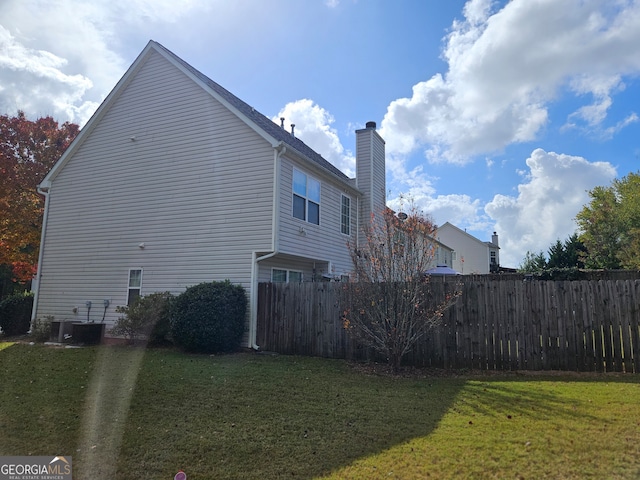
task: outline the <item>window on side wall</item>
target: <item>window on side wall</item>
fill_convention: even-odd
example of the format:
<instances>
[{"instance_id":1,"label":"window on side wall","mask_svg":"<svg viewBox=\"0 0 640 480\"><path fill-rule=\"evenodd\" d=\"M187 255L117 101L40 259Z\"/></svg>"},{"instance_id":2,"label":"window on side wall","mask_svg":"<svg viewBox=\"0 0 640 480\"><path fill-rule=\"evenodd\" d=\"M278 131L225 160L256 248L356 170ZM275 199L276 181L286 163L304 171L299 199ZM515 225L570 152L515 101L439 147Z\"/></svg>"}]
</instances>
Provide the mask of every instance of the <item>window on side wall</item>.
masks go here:
<instances>
[{"instance_id":1,"label":"window on side wall","mask_svg":"<svg viewBox=\"0 0 640 480\"><path fill-rule=\"evenodd\" d=\"M319 225L320 207L320 182L304 173L294 168L293 173L293 217L318 225Z\"/></svg>"},{"instance_id":2,"label":"window on side wall","mask_svg":"<svg viewBox=\"0 0 640 480\"><path fill-rule=\"evenodd\" d=\"M301 271L278 269L273 268L271 278L272 282L287 283L301 283L303 279L303 275Z\"/></svg>"},{"instance_id":3,"label":"window on side wall","mask_svg":"<svg viewBox=\"0 0 640 480\"><path fill-rule=\"evenodd\" d=\"M348 196L342 195L341 202L341 233L346 235L350 235L350 231L351 213L350 206L351 200Z\"/></svg>"},{"instance_id":4,"label":"window on side wall","mask_svg":"<svg viewBox=\"0 0 640 480\"><path fill-rule=\"evenodd\" d=\"M142 276L142 269L129 269L128 293L127 300L127 305L131 305L141 294Z\"/></svg>"}]
</instances>

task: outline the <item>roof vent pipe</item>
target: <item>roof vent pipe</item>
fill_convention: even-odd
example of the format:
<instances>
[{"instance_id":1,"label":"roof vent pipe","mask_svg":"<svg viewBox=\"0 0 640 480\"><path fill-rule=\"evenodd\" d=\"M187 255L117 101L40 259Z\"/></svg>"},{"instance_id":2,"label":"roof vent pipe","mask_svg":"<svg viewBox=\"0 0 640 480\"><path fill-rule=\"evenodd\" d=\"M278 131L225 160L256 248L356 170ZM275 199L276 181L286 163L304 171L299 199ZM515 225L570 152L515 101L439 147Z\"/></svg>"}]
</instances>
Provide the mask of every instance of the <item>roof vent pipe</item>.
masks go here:
<instances>
[{"instance_id":1,"label":"roof vent pipe","mask_svg":"<svg viewBox=\"0 0 640 480\"><path fill-rule=\"evenodd\" d=\"M295 136L294 132L295 126L295 124L291 124L291 135L294 136Z\"/></svg>"},{"instance_id":2,"label":"roof vent pipe","mask_svg":"<svg viewBox=\"0 0 640 480\"><path fill-rule=\"evenodd\" d=\"M281 127L284 131L285 127L284 125L285 117L280 117L281 125Z\"/></svg>"}]
</instances>

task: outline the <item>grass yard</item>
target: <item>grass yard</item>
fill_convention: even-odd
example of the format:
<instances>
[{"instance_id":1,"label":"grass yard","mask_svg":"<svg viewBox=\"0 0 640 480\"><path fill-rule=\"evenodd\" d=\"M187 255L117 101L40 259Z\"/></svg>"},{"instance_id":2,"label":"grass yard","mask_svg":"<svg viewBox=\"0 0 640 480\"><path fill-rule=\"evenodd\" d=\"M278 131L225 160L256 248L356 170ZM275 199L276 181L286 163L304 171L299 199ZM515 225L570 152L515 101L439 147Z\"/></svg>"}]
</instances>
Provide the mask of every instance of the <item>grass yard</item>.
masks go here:
<instances>
[{"instance_id":1,"label":"grass yard","mask_svg":"<svg viewBox=\"0 0 640 480\"><path fill-rule=\"evenodd\" d=\"M67 455L73 457L74 479L170 479L182 468L190 480L225 479L526 478L585 478L640 479L640 377L632 375L518 375L416 376L397 378L369 373L340 360L247 354L210 357L187 355L170 350L148 350L114 347L68 349L0 343L0 455Z\"/></svg>"}]
</instances>

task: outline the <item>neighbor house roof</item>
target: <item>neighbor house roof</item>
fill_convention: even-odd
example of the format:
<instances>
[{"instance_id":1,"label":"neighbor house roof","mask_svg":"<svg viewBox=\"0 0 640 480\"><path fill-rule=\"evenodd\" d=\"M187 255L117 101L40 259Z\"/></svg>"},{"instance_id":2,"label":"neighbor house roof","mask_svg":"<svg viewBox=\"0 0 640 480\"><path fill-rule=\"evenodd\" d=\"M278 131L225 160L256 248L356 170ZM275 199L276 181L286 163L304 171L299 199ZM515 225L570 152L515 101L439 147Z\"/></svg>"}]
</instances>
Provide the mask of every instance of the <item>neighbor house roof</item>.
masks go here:
<instances>
[{"instance_id":1,"label":"neighbor house roof","mask_svg":"<svg viewBox=\"0 0 640 480\"><path fill-rule=\"evenodd\" d=\"M452 229L457 232L462 234L472 240L487 247L494 248L500 248L491 242L483 241L465 231L454 225L449 222L446 222L437 229L439 231L443 229ZM436 236L438 234L436 231Z\"/></svg>"},{"instance_id":2,"label":"neighbor house roof","mask_svg":"<svg viewBox=\"0 0 640 480\"><path fill-rule=\"evenodd\" d=\"M156 51L193 79L199 83L215 97L231 108L238 116L275 145L281 143L344 183L348 187L357 192L351 179L301 140L243 101L218 84L157 42L151 40L87 123L71 145L41 183L40 187L47 188L76 148L82 143L83 139L92 129L128 82L129 77L137 70L151 50Z\"/></svg>"}]
</instances>

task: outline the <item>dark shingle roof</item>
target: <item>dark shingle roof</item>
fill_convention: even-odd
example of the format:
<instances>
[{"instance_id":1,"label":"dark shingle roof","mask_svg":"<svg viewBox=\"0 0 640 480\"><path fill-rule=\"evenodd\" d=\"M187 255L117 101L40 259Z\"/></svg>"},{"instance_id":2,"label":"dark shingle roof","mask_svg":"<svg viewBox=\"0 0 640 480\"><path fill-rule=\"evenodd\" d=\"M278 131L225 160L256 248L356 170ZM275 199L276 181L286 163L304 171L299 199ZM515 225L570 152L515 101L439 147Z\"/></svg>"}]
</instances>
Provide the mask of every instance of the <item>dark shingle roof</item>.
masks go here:
<instances>
[{"instance_id":1,"label":"dark shingle roof","mask_svg":"<svg viewBox=\"0 0 640 480\"><path fill-rule=\"evenodd\" d=\"M152 43L165 52L207 86L214 91L270 136L284 143L305 156L311 161L345 181L349 182L349 177L329 162L298 138L292 135L281 127L227 90L203 74L166 48L157 42Z\"/></svg>"}]
</instances>

